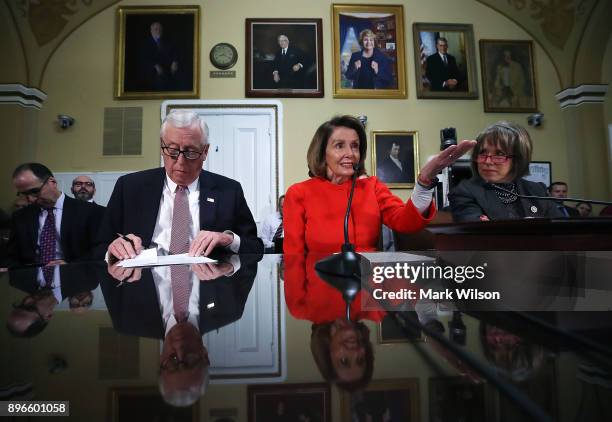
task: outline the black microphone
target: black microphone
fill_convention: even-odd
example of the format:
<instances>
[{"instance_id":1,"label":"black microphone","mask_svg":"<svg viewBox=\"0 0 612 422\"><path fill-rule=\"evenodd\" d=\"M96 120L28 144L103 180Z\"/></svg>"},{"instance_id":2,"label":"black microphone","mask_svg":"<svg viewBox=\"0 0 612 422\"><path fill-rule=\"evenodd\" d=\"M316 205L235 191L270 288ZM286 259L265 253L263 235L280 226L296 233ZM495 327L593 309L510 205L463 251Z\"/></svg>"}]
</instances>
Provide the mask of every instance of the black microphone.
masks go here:
<instances>
[{"instance_id":1,"label":"black microphone","mask_svg":"<svg viewBox=\"0 0 612 422\"><path fill-rule=\"evenodd\" d=\"M341 252L327 257L320 260L315 264L315 269L319 277L341 292L346 304L346 318L350 321L350 305L361 288L361 279L362 275L369 274L370 268L369 261L355 251L354 245L350 243L348 231L348 223L355 186L361 163L353 164L354 173L352 177L352 184L344 220L344 244L342 245Z\"/></svg>"},{"instance_id":2,"label":"black microphone","mask_svg":"<svg viewBox=\"0 0 612 422\"><path fill-rule=\"evenodd\" d=\"M515 197L520 198L529 199L546 200L550 200L558 202L568 201L577 203L580 202L592 204L605 205L612 205L612 202L607 201L593 200L589 199L569 198L559 198L546 196L523 195L516 192L511 191L500 186L494 183L485 183L485 188L490 189L494 189L510 194Z\"/></svg>"}]
</instances>

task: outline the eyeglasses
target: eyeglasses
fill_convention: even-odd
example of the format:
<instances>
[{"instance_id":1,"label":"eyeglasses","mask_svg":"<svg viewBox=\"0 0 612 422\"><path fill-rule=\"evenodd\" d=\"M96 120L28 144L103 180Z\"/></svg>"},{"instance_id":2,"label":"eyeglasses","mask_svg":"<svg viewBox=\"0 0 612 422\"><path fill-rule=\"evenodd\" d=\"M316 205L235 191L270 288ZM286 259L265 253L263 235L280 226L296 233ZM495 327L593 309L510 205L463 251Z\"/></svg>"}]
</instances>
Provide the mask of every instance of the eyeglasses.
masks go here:
<instances>
[{"instance_id":1,"label":"eyeglasses","mask_svg":"<svg viewBox=\"0 0 612 422\"><path fill-rule=\"evenodd\" d=\"M204 151L183 150L166 146L162 139L161 144L162 144L161 148L164 153L165 154L174 159L178 159L181 153L187 160L196 160L202 155Z\"/></svg>"},{"instance_id":2,"label":"eyeglasses","mask_svg":"<svg viewBox=\"0 0 612 422\"><path fill-rule=\"evenodd\" d=\"M72 185L74 187L81 188L79 187L85 186L91 188L95 186L96 185L92 182L73 182Z\"/></svg>"},{"instance_id":3,"label":"eyeglasses","mask_svg":"<svg viewBox=\"0 0 612 422\"><path fill-rule=\"evenodd\" d=\"M27 196L37 197L39 196L41 191L45 185L48 181L50 177L47 177L43 182L41 186L39 187L30 189L26 191L21 192L17 192L17 196L18 196L29 197Z\"/></svg>"},{"instance_id":4,"label":"eyeglasses","mask_svg":"<svg viewBox=\"0 0 612 422\"><path fill-rule=\"evenodd\" d=\"M489 158L490 158L492 163L495 164L502 164L506 163L509 159L513 157L513 155L498 154L494 155L485 153L479 153L477 156L477 160L475 160L479 163L485 163L488 157Z\"/></svg>"},{"instance_id":5,"label":"eyeglasses","mask_svg":"<svg viewBox=\"0 0 612 422\"><path fill-rule=\"evenodd\" d=\"M169 372L176 372L182 369L192 369L196 367L204 361L206 365L210 364L208 357L203 355L202 353L187 353L184 360L180 360L176 354L177 353L172 353L168 358L161 362L160 369L165 370Z\"/></svg>"}]
</instances>

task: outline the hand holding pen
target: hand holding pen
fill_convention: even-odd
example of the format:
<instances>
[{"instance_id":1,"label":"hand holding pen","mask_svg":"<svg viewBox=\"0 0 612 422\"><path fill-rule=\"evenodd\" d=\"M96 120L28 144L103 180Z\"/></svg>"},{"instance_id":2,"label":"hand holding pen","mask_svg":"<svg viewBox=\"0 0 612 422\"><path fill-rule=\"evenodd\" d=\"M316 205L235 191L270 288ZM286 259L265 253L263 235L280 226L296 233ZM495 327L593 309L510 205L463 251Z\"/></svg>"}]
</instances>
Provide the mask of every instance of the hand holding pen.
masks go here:
<instances>
[{"instance_id":1,"label":"hand holding pen","mask_svg":"<svg viewBox=\"0 0 612 422\"><path fill-rule=\"evenodd\" d=\"M142 243L141 239L137 236L133 234L124 235L120 233L117 233L118 237L109 245L108 250L109 255L117 259L121 260L131 258L133 258L137 255L142 251Z\"/></svg>"}]
</instances>

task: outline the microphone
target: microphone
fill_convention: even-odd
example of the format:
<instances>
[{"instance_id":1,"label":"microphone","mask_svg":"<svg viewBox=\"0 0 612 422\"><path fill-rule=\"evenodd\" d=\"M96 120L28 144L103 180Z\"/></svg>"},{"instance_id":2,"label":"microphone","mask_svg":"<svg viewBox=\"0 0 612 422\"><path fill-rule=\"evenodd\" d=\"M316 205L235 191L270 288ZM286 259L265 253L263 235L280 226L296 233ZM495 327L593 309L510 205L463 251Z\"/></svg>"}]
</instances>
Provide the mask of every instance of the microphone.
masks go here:
<instances>
[{"instance_id":1,"label":"microphone","mask_svg":"<svg viewBox=\"0 0 612 422\"><path fill-rule=\"evenodd\" d=\"M342 293L344 299L346 304L346 319L350 321L350 305L361 288L361 276L369 274L370 268L369 261L359 254L355 252L355 247L350 242L348 231L348 225L352 201L360 163L357 163L352 165L354 172L352 178L352 183L344 220L344 244L342 245L341 252L324 258L318 261L315 265L315 269L319 277Z\"/></svg>"},{"instance_id":2,"label":"microphone","mask_svg":"<svg viewBox=\"0 0 612 422\"><path fill-rule=\"evenodd\" d=\"M576 203L580 202L592 204L605 205L612 205L612 202L606 201L586 199L574 198L566 197L568 198L559 198L547 196L523 195L509 190L502 187L494 183L487 182L485 185L485 188L490 189L494 189L513 195L514 197L528 199L546 200L559 201L564 202L562 201L576 202Z\"/></svg>"}]
</instances>

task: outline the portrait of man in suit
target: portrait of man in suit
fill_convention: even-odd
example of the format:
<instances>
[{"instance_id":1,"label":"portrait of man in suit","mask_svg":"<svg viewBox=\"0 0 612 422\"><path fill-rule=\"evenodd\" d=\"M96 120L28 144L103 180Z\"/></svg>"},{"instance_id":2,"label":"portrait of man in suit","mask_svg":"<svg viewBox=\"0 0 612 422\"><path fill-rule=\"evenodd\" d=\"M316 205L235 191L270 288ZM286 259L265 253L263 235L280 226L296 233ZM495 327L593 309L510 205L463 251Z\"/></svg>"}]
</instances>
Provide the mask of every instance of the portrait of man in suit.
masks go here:
<instances>
[{"instance_id":1,"label":"portrait of man in suit","mask_svg":"<svg viewBox=\"0 0 612 422\"><path fill-rule=\"evenodd\" d=\"M132 173L119 178L112 193L98 237L96 255L120 260L133 257L143 249L155 247L159 254L176 254L187 253L192 256L208 255L216 249L232 253L263 253L263 243L257 236L257 229L251 212L246 202L241 186L237 181L203 170L202 166L207 156L209 147L207 124L192 110L174 109L166 116L160 129L160 146L163 157L164 167Z\"/></svg>"},{"instance_id":2,"label":"portrait of man in suit","mask_svg":"<svg viewBox=\"0 0 612 422\"><path fill-rule=\"evenodd\" d=\"M387 184L394 184L398 187L408 187L415 182L415 160L416 155L414 143L416 143L415 134L411 132L385 133L378 133L374 132L373 137L374 139L373 146L375 153L373 164L375 170L374 174L378 179Z\"/></svg>"},{"instance_id":3,"label":"portrait of man in suit","mask_svg":"<svg viewBox=\"0 0 612 422\"><path fill-rule=\"evenodd\" d=\"M272 74L274 82L279 88L291 88L298 89L303 87L303 73L304 65L301 51L297 48L289 45L289 38L282 33L278 38L279 49L275 55Z\"/></svg>"},{"instance_id":4,"label":"portrait of man in suit","mask_svg":"<svg viewBox=\"0 0 612 422\"><path fill-rule=\"evenodd\" d=\"M443 91L466 90L466 88L463 84L464 78L457 65L456 58L452 55L448 53L448 43L447 39L443 37L439 37L436 42L436 52L428 57L426 63L426 76L430 83L430 89L433 91Z\"/></svg>"}]
</instances>

